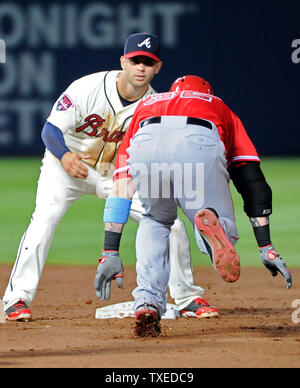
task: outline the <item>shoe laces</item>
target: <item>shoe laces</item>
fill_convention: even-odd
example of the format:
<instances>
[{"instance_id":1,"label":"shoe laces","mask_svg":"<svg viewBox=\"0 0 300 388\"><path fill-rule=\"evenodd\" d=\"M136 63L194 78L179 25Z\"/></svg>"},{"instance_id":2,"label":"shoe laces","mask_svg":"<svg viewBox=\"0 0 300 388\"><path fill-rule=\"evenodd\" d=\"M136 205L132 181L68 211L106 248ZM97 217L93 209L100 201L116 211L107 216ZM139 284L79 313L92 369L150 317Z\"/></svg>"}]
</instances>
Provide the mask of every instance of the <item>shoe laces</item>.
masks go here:
<instances>
[{"instance_id":1,"label":"shoe laces","mask_svg":"<svg viewBox=\"0 0 300 388\"><path fill-rule=\"evenodd\" d=\"M210 306L207 300L204 299L199 297L199 298L194 299L194 301L197 305L210 307Z\"/></svg>"},{"instance_id":2,"label":"shoe laces","mask_svg":"<svg viewBox=\"0 0 300 388\"><path fill-rule=\"evenodd\" d=\"M18 309L19 308L26 307L25 302L21 300L19 300L15 305L14 303L14 308Z\"/></svg>"}]
</instances>

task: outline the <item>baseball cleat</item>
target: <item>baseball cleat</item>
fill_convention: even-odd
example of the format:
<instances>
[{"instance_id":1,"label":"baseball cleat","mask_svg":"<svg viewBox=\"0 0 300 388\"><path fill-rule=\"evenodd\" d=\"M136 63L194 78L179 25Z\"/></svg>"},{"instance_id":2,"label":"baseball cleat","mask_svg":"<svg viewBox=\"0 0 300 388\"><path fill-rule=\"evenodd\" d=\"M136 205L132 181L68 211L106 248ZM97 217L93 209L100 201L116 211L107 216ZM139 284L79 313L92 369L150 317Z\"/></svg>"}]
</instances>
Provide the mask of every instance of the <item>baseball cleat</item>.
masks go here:
<instances>
[{"instance_id":1,"label":"baseball cleat","mask_svg":"<svg viewBox=\"0 0 300 388\"><path fill-rule=\"evenodd\" d=\"M218 316L218 311L216 307L209 305L208 301L202 298L195 298L190 304L180 311L182 317L193 317L201 319L204 318L217 318Z\"/></svg>"},{"instance_id":2,"label":"baseball cleat","mask_svg":"<svg viewBox=\"0 0 300 388\"><path fill-rule=\"evenodd\" d=\"M240 271L240 261L236 250L227 237L214 211L207 209L203 209L198 211L195 217L195 225L208 246L213 265L225 282L234 282L239 279Z\"/></svg>"},{"instance_id":3,"label":"baseball cleat","mask_svg":"<svg viewBox=\"0 0 300 388\"><path fill-rule=\"evenodd\" d=\"M5 311L6 315L6 319L10 321L28 321L32 318L32 313L23 300L19 300L19 301Z\"/></svg>"},{"instance_id":4,"label":"baseball cleat","mask_svg":"<svg viewBox=\"0 0 300 388\"><path fill-rule=\"evenodd\" d=\"M157 310L154 306L150 306L145 304L146 305L141 306L137 309L135 313L135 317L136 321L135 322L134 335L138 337L158 337L161 333L160 322L159 315Z\"/></svg>"}]
</instances>

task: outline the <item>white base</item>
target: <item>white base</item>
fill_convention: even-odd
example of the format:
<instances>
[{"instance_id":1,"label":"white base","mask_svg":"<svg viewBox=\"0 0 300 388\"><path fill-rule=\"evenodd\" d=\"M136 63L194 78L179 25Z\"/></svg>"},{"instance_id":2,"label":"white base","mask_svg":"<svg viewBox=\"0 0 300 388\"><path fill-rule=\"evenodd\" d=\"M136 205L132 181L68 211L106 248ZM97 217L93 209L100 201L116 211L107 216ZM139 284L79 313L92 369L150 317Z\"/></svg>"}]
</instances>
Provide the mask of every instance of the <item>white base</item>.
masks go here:
<instances>
[{"instance_id":1,"label":"white base","mask_svg":"<svg viewBox=\"0 0 300 388\"><path fill-rule=\"evenodd\" d=\"M134 318L135 316L134 307L134 302L125 302L117 304L111 305L101 308L96 309L96 313L95 318L98 319L120 318L125 318L129 317ZM166 313L162 317L162 319L175 319L181 317L181 313L177 310L177 306L172 304L167 304L167 309Z\"/></svg>"},{"instance_id":2,"label":"white base","mask_svg":"<svg viewBox=\"0 0 300 388\"><path fill-rule=\"evenodd\" d=\"M3 303L1 299L0 300L0 324L6 323L6 319L4 309Z\"/></svg>"}]
</instances>

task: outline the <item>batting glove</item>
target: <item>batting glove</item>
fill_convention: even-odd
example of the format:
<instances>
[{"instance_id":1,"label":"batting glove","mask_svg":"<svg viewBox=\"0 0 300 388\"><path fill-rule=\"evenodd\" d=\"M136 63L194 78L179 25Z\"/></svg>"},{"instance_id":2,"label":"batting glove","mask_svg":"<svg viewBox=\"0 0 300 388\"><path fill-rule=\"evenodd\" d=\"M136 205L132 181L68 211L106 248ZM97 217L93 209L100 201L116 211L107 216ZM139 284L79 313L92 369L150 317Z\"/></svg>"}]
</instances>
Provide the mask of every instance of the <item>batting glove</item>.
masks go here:
<instances>
[{"instance_id":1,"label":"batting glove","mask_svg":"<svg viewBox=\"0 0 300 388\"><path fill-rule=\"evenodd\" d=\"M280 256L279 254L274 248L272 244L268 245L268 246L259 248L260 253L260 257L262 261L262 262L274 277L277 276L277 275L279 271L284 278L285 278L286 284L286 285L288 289L292 287L292 277L290 272L286 264Z\"/></svg>"},{"instance_id":2,"label":"batting glove","mask_svg":"<svg viewBox=\"0 0 300 388\"><path fill-rule=\"evenodd\" d=\"M100 266L98 266L94 283L94 286L96 290L96 295L102 300L106 300L110 299L111 286L111 282L114 278L119 288L123 288L123 283L124 271L121 259L118 251L104 251L103 249L102 256L98 261Z\"/></svg>"}]
</instances>

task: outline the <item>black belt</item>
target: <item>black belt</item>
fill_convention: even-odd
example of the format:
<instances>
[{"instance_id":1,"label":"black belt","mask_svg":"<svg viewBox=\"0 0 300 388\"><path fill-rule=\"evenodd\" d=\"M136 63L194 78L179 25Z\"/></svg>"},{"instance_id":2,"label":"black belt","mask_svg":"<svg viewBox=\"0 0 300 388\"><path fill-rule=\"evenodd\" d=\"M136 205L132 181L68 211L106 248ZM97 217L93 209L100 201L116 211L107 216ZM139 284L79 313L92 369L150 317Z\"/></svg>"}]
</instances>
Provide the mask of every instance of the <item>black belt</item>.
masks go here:
<instances>
[{"instance_id":1,"label":"black belt","mask_svg":"<svg viewBox=\"0 0 300 388\"><path fill-rule=\"evenodd\" d=\"M189 124L203 126L211 130L212 130L212 126L211 122L208 121L200 118L187 117L186 123ZM140 127L142 127L151 124L156 124L161 123L161 117L159 116L157 117L152 117L145 120L140 123Z\"/></svg>"}]
</instances>

